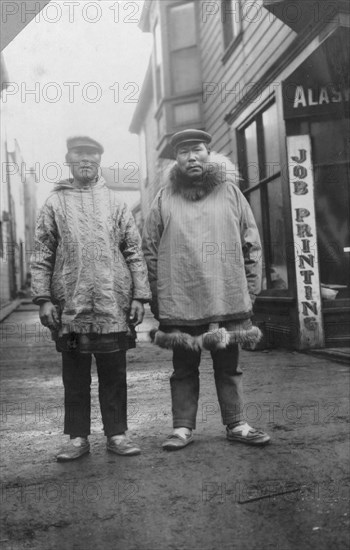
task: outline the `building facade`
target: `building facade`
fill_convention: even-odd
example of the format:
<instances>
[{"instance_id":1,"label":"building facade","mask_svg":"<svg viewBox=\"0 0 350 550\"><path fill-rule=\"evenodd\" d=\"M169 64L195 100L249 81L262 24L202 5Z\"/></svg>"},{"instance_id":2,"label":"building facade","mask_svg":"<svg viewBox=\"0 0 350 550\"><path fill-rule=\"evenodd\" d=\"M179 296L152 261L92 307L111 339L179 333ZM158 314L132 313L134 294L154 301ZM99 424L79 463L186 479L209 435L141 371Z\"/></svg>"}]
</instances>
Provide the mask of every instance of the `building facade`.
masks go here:
<instances>
[{"instance_id":1,"label":"building facade","mask_svg":"<svg viewBox=\"0 0 350 550\"><path fill-rule=\"evenodd\" d=\"M9 137L11 133L8 121L7 104L3 103L1 108L2 122L2 129L0 142L1 150L1 197L0 220L0 272L1 280L0 307L4 307L13 300L19 297L29 283L29 266L30 256L33 249L35 225L37 212L36 199L36 177L33 169L28 167L24 160L17 140ZM1 67L2 79L1 94L6 88L6 84L9 80L7 75L4 61L1 57Z\"/></svg>"},{"instance_id":2,"label":"building facade","mask_svg":"<svg viewBox=\"0 0 350 550\"><path fill-rule=\"evenodd\" d=\"M143 31L154 33L154 47L148 74L148 94L142 94L131 127L143 141L145 173L141 204L144 215L159 186L170 156L169 140L172 133L186 127L202 128L211 133L215 150L229 156L238 166L242 176L241 189L251 205L261 234L263 246L263 289L256 302L256 318L263 328L267 345L281 345L299 349L345 346L350 344L349 215L349 1L229 0L206 2L163 1L145 2L141 24Z\"/></svg>"}]
</instances>

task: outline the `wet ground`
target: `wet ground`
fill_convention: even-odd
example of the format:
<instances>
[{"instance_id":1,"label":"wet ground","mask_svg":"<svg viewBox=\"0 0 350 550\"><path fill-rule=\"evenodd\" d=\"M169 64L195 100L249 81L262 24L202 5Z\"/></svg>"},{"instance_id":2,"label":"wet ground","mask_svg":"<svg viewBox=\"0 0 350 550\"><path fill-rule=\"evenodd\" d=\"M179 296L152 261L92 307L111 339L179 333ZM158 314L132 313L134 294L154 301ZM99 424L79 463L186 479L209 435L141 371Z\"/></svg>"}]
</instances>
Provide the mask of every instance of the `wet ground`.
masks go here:
<instances>
[{"instance_id":1,"label":"wet ground","mask_svg":"<svg viewBox=\"0 0 350 550\"><path fill-rule=\"evenodd\" d=\"M272 435L272 444L258 449L227 441L218 408L209 353L203 356L201 367L201 395L194 443L181 451L168 453L160 445L171 429L171 413L169 379L172 370L171 352L158 349L148 342L146 336L151 320L141 329L139 347L128 352L129 433L143 448L140 456L126 458L107 454L98 405L96 371L93 367L91 454L71 463L56 463L55 453L65 439L62 433L63 405L60 358L46 332L38 323L37 310L34 305L23 305L1 324L2 477L0 550L97 550L247 550L344 549L349 547L349 458L348 431L349 368L325 358L278 350L241 353L246 395L245 417L252 425L262 427Z\"/></svg>"}]
</instances>

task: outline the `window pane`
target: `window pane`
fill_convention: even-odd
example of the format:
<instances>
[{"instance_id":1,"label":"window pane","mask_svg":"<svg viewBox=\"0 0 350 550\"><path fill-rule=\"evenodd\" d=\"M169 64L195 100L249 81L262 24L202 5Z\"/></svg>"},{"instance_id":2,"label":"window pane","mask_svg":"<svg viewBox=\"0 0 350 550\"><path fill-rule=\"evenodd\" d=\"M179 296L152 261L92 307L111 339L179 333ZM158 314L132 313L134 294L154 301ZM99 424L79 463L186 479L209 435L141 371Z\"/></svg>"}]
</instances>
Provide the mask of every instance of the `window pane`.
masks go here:
<instances>
[{"instance_id":1,"label":"window pane","mask_svg":"<svg viewBox=\"0 0 350 550\"><path fill-rule=\"evenodd\" d=\"M279 146L278 125L277 108L275 103L264 112L262 115L264 138L265 162L265 177L271 176L280 170L280 153Z\"/></svg>"},{"instance_id":2,"label":"window pane","mask_svg":"<svg viewBox=\"0 0 350 550\"><path fill-rule=\"evenodd\" d=\"M184 125L191 122L198 122L200 115L198 102L192 102L188 103L174 106L174 121L176 126Z\"/></svg>"},{"instance_id":3,"label":"window pane","mask_svg":"<svg viewBox=\"0 0 350 550\"><path fill-rule=\"evenodd\" d=\"M232 0L231 5L232 3L232 18L233 26L234 36L238 36L241 26L241 21L240 4L240 0Z\"/></svg>"},{"instance_id":4,"label":"window pane","mask_svg":"<svg viewBox=\"0 0 350 550\"><path fill-rule=\"evenodd\" d=\"M286 256L287 256L286 243L284 224L285 215L283 208L281 178L277 178L268 184L267 189L269 212L270 233L269 240L271 263L269 267L270 281L270 287L274 289L288 289L287 265Z\"/></svg>"},{"instance_id":5,"label":"window pane","mask_svg":"<svg viewBox=\"0 0 350 550\"><path fill-rule=\"evenodd\" d=\"M248 181L249 186L253 186L259 182L259 170L258 159L257 138L256 123L255 121L246 128L244 132L246 152L247 169L247 173Z\"/></svg>"},{"instance_id":6,"label":"window pane","mask_svg":"<svg viewBox=\"0 0 350 550\"><path fill-rule=\"evenodd\" d=\"M197 47L182 50L172 53L172 67L173 89L174 93L180 93L193 90L199 88L201 83L200 66L198 58L198 52Z\"/></svg>"},{"instance_id":7,"label":"window pane","mask_svg":"<svg viewBox=\"0 0 350 550\"><path fill-rule=\"evenodd\" d=\"M262 285L262 289L266 289L267 287L265 268L265 263L263 249L264 251L263 245L263 241L262 218L261 210L260 195L260 190L257 190L250 193L247 197L254 215L255 219L260 235L262 246L262 256L263 266Z\"/></svg>"},{"instance_id":8,"label":"window pane","mask_svg":"<svg viewBox=\"0 0 350 550\"><path fill-rule=\"evenodd\" d=\"M154 51L156 67L162 64L162 54L161 37L160 24L157 22L154 28Z\"/></svg>"},{"instance_id":9,"label":"window pane","mask_svg":"<svg viewBox=\"0 0 350 550\"><path fill-rule=\"evenodd\" d=\"M345 119L340 119L316 121L312 121L310 125L313 145L313 159L316 164L337 163L344 161L349 160L349 119L343 118Z\"/></svg>"},{"instance_id":10,"label":"window pane","mask_svg":"<svg viewBox=\"0 0 350 550\"><path fill-rule=\"evenodd\" d=\"M195 15L194 2L190 2L188 3L179 5L171 8L170 13L170 36L171 50L173 51L195 45L196 43Z\"/></svg>"},{"instance_id":11,"label":"window pane","mask_svg":"<svg viewBox=\"0 0 350 550\"><path fill-rule=\"evenodd\" d=\"M321 283L325 284L346 285L347 289L340 289L340 297L349 297L350 283L350 255L349 251L350 241L349 210L350 206L349 185L350 176L349 155L349 119L325 119L320 121L315 120L310 123L314 166L315 188L315 201L319 259Z\"/></svg>"},{"instance_id":12,"label":"window pane","mask_svg":"<svg viewBox=\"0 0 350 550\"><path fill-rule=\"evenodd\" d=\"M157 104L158 104L162 97L162 76L161 67L159 66L160 67L156 67L155 75L156 93L156 98Z\"/></svg>"},{"instance_id":13,"label":"window pane","mask_svg":"<svg viewBox=\"0 0 350 550\"><path fill-rule=\"evenodd\" d=\"M223 0L221 8L222 8L222 15L224 38L224 44L226 48L239 33L240 29L240 4L239 0Z\"/></svg>"},{"instance_id":14,"label":"window pane","mask_svg":"<svg viewBox=\"0 0 350 550\"><path fill-rule=\"evenodd\" d=\"M349 209L350 202L349 189L350 168L348 163L341 163L337 164L324 164L315 166L315 200L320 274L322 284L344 285L348 290L342 289L342 293L344 297L349 295L350 283L350 256L349 252L350 244Z\"/></svg>"},{"instance_id":15,"label":"window pane","mask_svg":"<svg viewBox=\"0 0 350 550\"><path fill-rule=\"evenodd\" d=\"M162 70L162 56L161 35L160 26L157 22L154 28L154 69L156 94L156 100L157 104L158 104L163 95Z\"/></svg>"},{"instance_id":16,"label":"window pane","mask_svg":"<svg viewBox=\"0 0 350 550\"><path fill-rule=\"evenodd\" d=\"M157 119L157 130L158 138L162 137L164 135L165 131L165 119L163 111L161 111Z\"/></svg>"}]
</instances>

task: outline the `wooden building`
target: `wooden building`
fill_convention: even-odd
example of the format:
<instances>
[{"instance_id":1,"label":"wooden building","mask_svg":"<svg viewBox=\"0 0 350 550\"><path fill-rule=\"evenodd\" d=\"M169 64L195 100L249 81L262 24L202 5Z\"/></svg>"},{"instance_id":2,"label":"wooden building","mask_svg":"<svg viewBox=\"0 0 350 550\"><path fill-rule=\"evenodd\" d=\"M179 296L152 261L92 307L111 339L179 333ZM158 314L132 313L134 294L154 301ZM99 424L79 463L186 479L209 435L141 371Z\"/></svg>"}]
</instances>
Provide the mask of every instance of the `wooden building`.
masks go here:
<instances>
[{"instance_id":1,"label":"wooden building","mask_svg":"<svg viewBox=\"0 0 350 550\"><path fill-rule=\"evenodd\" d=\"M12 136L11 121L6 102L1 105L2 129L0 140L0 153L2 173L1 177L0 240L0 274L1 278L0 301L0 308L4 308L11 302L20 296L22 291L28 286L30 277L29 272L29 264L33 246L36 216L36 175L34 169L27 165L22 155L18 141ZM9 81L4 60L1 55L1 72L3 79L1 85L1 94L3 94Z\"/></svg>"},{"instance_id":2,"label":"wooden building","mask_svg":"<svg viewBox=\"0 0 350 550\"><path fill-rule=\"evenodd\" d=\"M255 305L256 318L263 326L267 345L281 345L299 349L346 346L350 344L349 207L349 37L350 16L348 1L308 0L226 0L209 2L154 0L145 3L141 23L142 30L154 33L154 47L142 94L130 129L140 136L144 170L142 201L143 217L161 183L163 171L170 160L169 138L173 133L187 127L203 128L213 135L213 149L227 155L238 164L242 177L241 189L250 203L260 230L263 244L263 289Z\"/></svg>"}]
</instances>

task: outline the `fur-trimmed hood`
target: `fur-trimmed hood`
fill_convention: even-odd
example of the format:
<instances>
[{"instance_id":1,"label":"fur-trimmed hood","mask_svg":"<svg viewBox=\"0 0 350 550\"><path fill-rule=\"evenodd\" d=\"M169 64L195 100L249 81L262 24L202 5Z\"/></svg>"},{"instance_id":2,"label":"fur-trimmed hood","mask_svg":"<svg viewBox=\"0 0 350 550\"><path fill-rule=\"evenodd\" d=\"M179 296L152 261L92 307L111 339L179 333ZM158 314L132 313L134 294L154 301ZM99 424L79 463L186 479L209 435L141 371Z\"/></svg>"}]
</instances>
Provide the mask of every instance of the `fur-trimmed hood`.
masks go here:
<instances>
[{"instance_id":1,"label":"fur-trimmed hood","mask_svg":"<svg viewBox=\"0 0 350 550\"><path fill-rule=\"evenodd\" d=\"M170 187L174 194L180 194L189 200L199 200L212 192L214 188L225 183L232 183L238 186L239 178L239 174L235 165L231 162L229 158L213 151L210 154L209 161L206 163L202 177L202 186L191 185L191 181L182 174L179 169L176 160L168 169L165 177L166 185Z\"/></svg>"}]
</instances>

